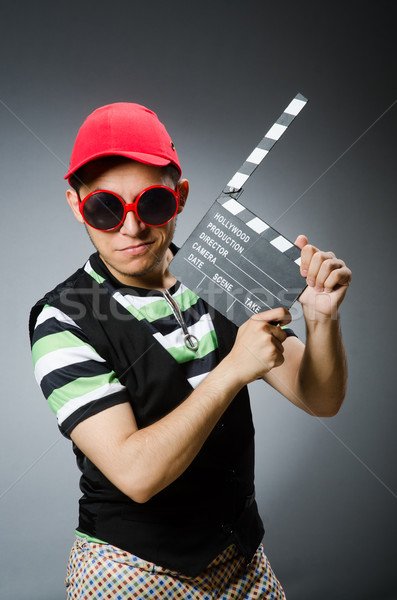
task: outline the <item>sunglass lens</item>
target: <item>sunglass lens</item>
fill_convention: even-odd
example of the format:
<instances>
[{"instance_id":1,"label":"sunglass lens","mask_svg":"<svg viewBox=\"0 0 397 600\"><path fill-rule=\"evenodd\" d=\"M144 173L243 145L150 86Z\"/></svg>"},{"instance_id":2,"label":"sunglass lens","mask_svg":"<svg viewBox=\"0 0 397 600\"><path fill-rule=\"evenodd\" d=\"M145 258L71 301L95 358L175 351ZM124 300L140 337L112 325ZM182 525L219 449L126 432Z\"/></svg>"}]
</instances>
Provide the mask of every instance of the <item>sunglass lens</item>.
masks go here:
<instances>
[{"instance_id":1,"label":"sunglass lens","mask_svg":"<svg viewBox=\"0 0 397 600\"><path fill-rule=\"evenodd\" d=\"M124 214L124 206L118 197L108 192L97 192L99 193L92 194L85 202L83 209L84 217L88 224L97 229L104 230L109 230L118 226L122 221Z\"/></svg>"},{"instance_id":2,"label":"sunglass lens","mask_svg":"<svg viewBox=\"0 0 397 600\"><path fill-rule=\"evenodd\" d=\"M160 226L170 221L175 215L177 208L177 200L172 190L165 188L155 187L145 191L140 198L137 205L137 213L140 219L148 225L155 226Z\"/></svg>"}]
</instances>

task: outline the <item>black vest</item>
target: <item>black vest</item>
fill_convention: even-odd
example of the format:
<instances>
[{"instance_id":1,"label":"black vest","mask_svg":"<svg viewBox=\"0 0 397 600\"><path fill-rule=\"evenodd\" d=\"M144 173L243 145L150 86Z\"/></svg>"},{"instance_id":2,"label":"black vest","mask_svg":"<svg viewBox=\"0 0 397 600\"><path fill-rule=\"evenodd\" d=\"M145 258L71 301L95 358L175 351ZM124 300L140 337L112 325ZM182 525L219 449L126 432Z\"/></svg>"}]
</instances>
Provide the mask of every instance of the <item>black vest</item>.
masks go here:
<instances>
[{"instance_id":1,"label":"black vest","mask_svg":"<svg viewBox=\"0 0 397 600\"><path fill-rule=\"evenodd\" d=\"M254 481L254 431L248 393L245 387L239 392L215 427L199 453L187 469L178 479L145 503L136 503L115 487L74 444L73 447L82 476L79 484L83 495L80 500L79 531L98 538L156 564L193 576L197 575L228 545L235 543L249 561L263 537L264 531L255 500ZM99 284L80 268L76 273L49 293L33 307L30 319L30 332L31 336L39 313L46 302L66 313L84 330L92 345L114 371L125 387L139 428L145 427L161 418L182 402L193 391L178 363L153 337L147 326L137 320L114 300L104 284ZM229 352L234 342L237 328L219 313L209 309L218 338L219 361Z\"/></svg>"}]
</instances>

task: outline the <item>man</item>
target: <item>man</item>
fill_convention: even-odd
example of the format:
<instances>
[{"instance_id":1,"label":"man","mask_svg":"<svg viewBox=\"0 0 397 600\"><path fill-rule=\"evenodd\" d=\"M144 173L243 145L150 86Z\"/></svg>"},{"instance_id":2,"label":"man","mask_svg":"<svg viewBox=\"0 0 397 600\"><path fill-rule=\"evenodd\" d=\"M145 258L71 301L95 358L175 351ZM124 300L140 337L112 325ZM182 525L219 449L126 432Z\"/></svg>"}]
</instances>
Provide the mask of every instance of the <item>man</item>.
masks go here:
<instances>
[{"instance_id":1,"label":"man","mask_svg":"<svg viewBox=\"0 0 397 600\"><path fill-rule=\"evenodd\" d=\"M260 377L300 408L314 416L332 416L338 411L345 394L346 366L337 313L351 279L350 270L332 252L322 252L308 244L304 235L295 241L302 250L301 272L309 284L300 297L307 326L306 348L286 326L291 315L280 307L254 316L238 329L174 278L169 264L177 249L172 243L177 214L182 212L190 190L186 179L181 179L181 170L174 144L154 113L137 104L117 103L96 109L84 122L76 139L66 177L71 185L66 197L76 219L84 225L97 251L85 265L36 304L31 313L30 327L36 378L57 418L61 432L71 439L82 475L79 526L69 562L66 583L69 600L88 598L285 598L284 593L266 558L261 543L263 528L255 503L253 452L254 433L246 385Z\"/></svg>"}]
</instances>

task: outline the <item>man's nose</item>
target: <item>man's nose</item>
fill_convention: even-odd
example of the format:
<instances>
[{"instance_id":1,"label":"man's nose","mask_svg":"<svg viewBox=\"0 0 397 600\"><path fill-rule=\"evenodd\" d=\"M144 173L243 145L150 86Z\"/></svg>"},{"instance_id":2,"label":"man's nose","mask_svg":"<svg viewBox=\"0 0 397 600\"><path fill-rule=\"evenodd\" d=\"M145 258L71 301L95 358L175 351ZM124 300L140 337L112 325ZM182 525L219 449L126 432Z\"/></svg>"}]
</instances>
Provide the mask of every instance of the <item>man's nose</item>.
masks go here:
<instances>
[{"instance_id":1,"label":"man's nose","mask_svg":"<svg viewBox=\"0 0 397 600\"><path fill-rule=\"evenodd\" d=\"M127 212L126 216L120 228L120 232L127 235L134 236L138 235L148 227L148 226L138 219L134 211L130 210L132 211Z\"/></svg>"}]
</instances>

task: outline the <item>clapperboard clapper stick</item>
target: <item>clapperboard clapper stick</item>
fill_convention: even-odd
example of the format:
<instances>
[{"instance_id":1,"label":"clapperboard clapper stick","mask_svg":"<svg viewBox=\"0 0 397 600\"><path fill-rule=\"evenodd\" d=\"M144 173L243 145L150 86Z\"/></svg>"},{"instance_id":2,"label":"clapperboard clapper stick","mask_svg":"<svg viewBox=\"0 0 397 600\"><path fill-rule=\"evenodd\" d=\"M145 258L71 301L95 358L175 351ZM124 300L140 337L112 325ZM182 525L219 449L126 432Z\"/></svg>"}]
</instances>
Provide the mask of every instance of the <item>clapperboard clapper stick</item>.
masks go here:
<instances>
[{"instance_id":1,"label":"clapperboard clapper stick","mask_svg":"<svg viewBox=\"0 0 397 600\"><path fill-rule=\"evenodd\" d=\"M239 326L254 314L281 306L289 309L307 285L300 273L300 249L244 206L239 200L245 183L306 104L308 100L298 93L231 179L171 262L170 268L173 275L205 300L213 307Z\"/></svg>"}]
</instances>

